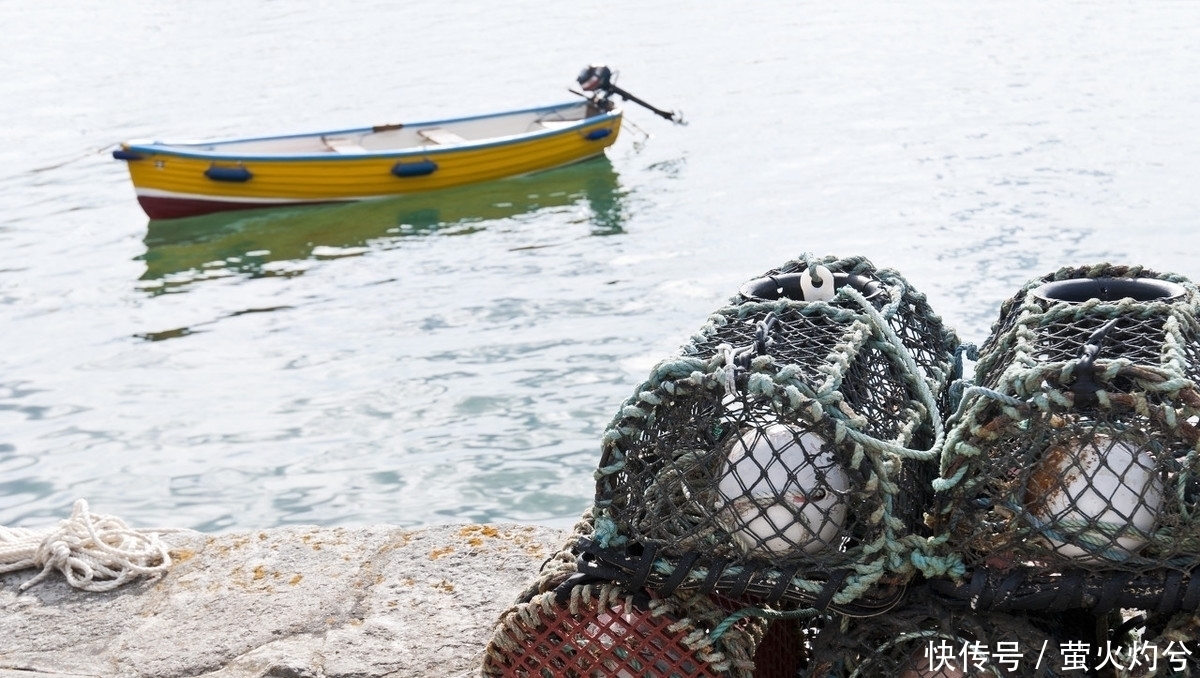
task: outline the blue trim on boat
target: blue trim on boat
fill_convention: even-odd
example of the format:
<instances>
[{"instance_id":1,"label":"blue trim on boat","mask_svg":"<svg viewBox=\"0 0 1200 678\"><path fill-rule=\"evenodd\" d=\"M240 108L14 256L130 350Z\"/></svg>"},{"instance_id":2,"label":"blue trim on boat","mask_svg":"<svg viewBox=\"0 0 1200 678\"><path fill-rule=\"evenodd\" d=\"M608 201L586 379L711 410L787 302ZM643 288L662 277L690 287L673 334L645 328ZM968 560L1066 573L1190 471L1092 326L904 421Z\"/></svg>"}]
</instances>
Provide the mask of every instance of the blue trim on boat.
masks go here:
<instances>
[{"instance_id":1,"label":"blue trim on boat","mask_svg":"<svg viewBox=\"0 0 1200 678\"><path fill-rule=\"evenodd\" d=\"M410 150L372 152L340 155L332 153L301 153L241 154L225 152L178 150L182 147L245 143L326 136L374 133L375 126L285 135L235 138L183 143L156 142L127 144L127 151L147 154L206 159L235 159L259 162L268 161L282 162L316 160L329 161L350 161L368 158L400 158L462 152L467 149L481 149L515 144L537 139L575 132L584 127L619 118L622 114L620 108L583 119L571 125L492 140L461 144L446 148L424 146ZM579 107L587 102L568 102L562 104L450 119L403 123L403 127L424 127L533 113L539 113Z\"/></svg>"}]
</instances>

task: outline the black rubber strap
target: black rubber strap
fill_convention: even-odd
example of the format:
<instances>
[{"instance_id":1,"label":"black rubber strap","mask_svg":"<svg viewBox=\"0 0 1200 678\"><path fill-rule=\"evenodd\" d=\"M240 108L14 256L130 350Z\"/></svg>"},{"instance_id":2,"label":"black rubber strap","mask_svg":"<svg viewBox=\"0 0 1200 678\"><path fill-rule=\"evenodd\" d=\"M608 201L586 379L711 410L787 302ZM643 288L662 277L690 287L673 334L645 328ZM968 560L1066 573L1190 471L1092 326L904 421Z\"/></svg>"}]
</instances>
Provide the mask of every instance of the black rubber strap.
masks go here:
<instances>
[{"instance_id":1,"label":"black rubber strap","mask_svg":"<svg viewBox=\"0 0 1200 678\"><path fill-rule=\"evenodd\" d=\"M1065 573L1057 586L1054 597L1047 609L1051 611L1062 611L1083 608L1083 575L1077 571Z\"/></svg>"},{"instance_id":2,"label":"black rubber strap","mask_svg":"<svg viewBox=\"0 0 1200 678\"><path fill-rule=\"evenodd\" d=\"M607 579L619 583L623 582L627 577L626 573L612 563L605 556L609 554L593 541L587 538L580 538L575 546L576 556L576 569L579 574L586 574L599 579Z\"/></svg>"},{"instance_id":3,"label":"black rubber strap","mask_svg":"<svg viewBox=\"0 0 1200 678\"><path fill-rule=\"evenodd\" d=\"M1092 612L1098 616L1103 615L1119 606L1121 598L1132 577L1126 573L1117 573L1104 580L1100 593Z\"/></svg>"},{"instance_id":4,"label":"black rubber strap","mask_svg":"<svg viewBox=\"0 0 1200 678\"><path fill-rule=\"evenodd\" d=\"M626 550L628 562L636 565L630 581L628 585L634 588L642 588L646 586L653 567L657 550L657 547L653 545L645 545L639 555L629 555Z\"/></svg>"},{"instance_id":5,"label":"black rubber strap","mask_svg":"<svg viewBox=\"0 0 1200 678\"><path fill-rule=\"evenodd\" d=\"M937 578L938 579L927 580L923 583L923 587L941 597L958 603L962 603L962 593L964 586L960 585L949 579Z\"/></svg>"},{"instance_id":6,"label":"black rubber strap","mask_svg":"<svg viewBox=\"0 0 1200 678\"><path fill-rule=\"evenodd\" d=\"M995 592L991 597L990 607L997 609L1005 609L1009 605L1014 593L1025 581L1025 573L1018 571L1007 576L995 590Z\"/></svg>"},{"instance_id":7,"label":"black rubber strap","mask_svg":"<svg viewBox=\"0 0 1200 678\"><path fill-rule=\"evenodd\" d=\"M697 552L689 552L674 563L674 569L671 573L656 589L662 596L670 596L683 581L689 576L694 565L701 555Z\"/></svg>"},{"instance_id":8,"label":"black rubber strap","mask_svg":"<svg viewBox=\"0 0 1200 678\"><path fill-rule=\"evenodd\" d=\"M744 595L752 580L757 573L757 568L752 566L742 565L741 570L733 578L731 583L723 586L723 593L729 597L734 598L739 598Z\"/></svg>"},{"instance_id":9,"label":"black rubber strap","mask_svg":"<svg viewBox=\"0 0 1200 678\"><path fill-rule=\"evenodd\" d=\"M777 582L765 599L767 603L772 604L776 603L782 599L787 592L793 580L802 566L798 564L779 572L777 576Z\"/></svg>"},{"instance_id":10,"label":"black rubber strap","mask_svg":"<svg viewBox=\"0 0 1200 678\"><path fill-rule=\"evenodd\" d=\"M818 611L825 611L831 603L833 598L849 574L849 570L842 569L832 572L829 580L822 589L816 598L813 605Z\"/></svg>"},{"instance_id":11,"label":"black rubber strap","mask_svg":"<svg viewBox=\"0 0 1200 678\"><path fill-rule=\"evenodd\" d=\"M968 599L971 609L975 610L986 609L981 603L982 597L987 589L987 571L982 568L975 570L972 574L971 580L968 586Z\"/></svg>"},{"instance_id":12,"label":"black rubber strap","mask_svg":"<svg viewBox=\"0 0 1200 678\"><path fill-rule=\"evenodd\" d=\"M555 602L560 606L566 605L570 600L572 591L575 587L590 584L603 582L607 580L596 577L586 574L576 573L570 577L553 589L555 596Z\"/></svg>"},{"instance_id":13,"label":"black rubber strap","mask_svg":"<svg viewBox=\"0 0 1200 678\"><path fill-rule=\"evenodd\" d=\"M1181 572L1167 572L1166 579L1159 600L1159 604L1156 612L1160 614L1166 614L1173 610L1179 599L1183 576Z\"/></svg>"},{"instance_id":14,"label":"black rubber strap","mask_svg":"<svg viewBox=\"0 0 1200 678\"><path fill-rule=\"evenodd\" d=\"M704 580L701 585L700 592L707 595L714 592L728 562L726 559L718 558L708 563L708 571Z\"/></svg>"},{"instance_id":15,"label":"black rubber strap","mask_svg":"<svg viewBox=\"0 0 1200 678\"><path fill-rule=\"evenodd\" d=\"M593 540L586 538L579 538L574 549L577 553L576 566L578 572L616 583L629 588L638 588L643 587L653 564L656 550L653 546L645 547L639 554L631 554L629 547L623 550L603 548Z\"/></svg>"}]
</instances>

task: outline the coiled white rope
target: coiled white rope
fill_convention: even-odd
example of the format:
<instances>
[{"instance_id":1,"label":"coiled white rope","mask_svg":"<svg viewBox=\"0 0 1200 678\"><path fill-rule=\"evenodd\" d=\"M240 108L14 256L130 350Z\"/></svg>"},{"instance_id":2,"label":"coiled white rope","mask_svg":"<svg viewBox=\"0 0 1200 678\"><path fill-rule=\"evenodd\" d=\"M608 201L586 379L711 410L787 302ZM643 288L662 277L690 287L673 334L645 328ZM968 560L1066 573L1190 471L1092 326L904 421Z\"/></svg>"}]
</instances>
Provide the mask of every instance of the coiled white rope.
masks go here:
<instances>
[{"instance_id":1,"label":"coiled white rope","mask_svg":"<svg viewBox=\"0 0 1200 678\"><path fill-rule=\"evenodd\" d=\"M92 592L110 591L139 577L162 575L172 565L167 546L158 535L173 530L137 530L129 528L121 519L111 516L90 514L86 500L80 499L75 502L70 518L60 521L56 527L46 530L0 527L0 574L31 568L42 568L40 573L19 587L23 591L39 582L55 570L59 570L73 587Z\"/></svg>"}]
</instances>

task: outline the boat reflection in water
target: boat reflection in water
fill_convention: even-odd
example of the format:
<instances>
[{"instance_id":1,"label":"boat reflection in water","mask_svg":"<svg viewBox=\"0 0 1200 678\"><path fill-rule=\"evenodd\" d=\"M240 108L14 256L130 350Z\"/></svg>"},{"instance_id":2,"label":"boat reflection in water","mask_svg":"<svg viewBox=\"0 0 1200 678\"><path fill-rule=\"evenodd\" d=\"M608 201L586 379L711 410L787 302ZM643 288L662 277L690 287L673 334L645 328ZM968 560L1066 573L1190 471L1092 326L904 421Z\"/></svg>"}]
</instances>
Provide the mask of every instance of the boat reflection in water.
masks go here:
<instances>
[{"instance_id":1,"label":"boat reflection in water","mask_svg":"<svg viewBox=\"0 0 1200 678\"><path fill-rule=\"evenodd\" d=\"M620 188L617 175L607 157L601 157L542 173L454 189L369 201L219 213L188 218L150 221L145 239L146 252L139 257L147 265L139 286L152 295L182 291L189 285L202 280L234 276L257 277L296 275L304 270L288 263L326 256L348 256L368 251L371 247L401 238L432 234L455 235L468 234L488 227L489 222L537 213L542 210L576 206L588 209L592 236L621 233L624 217L624 191Z\"/></svg>"}]
</instances>

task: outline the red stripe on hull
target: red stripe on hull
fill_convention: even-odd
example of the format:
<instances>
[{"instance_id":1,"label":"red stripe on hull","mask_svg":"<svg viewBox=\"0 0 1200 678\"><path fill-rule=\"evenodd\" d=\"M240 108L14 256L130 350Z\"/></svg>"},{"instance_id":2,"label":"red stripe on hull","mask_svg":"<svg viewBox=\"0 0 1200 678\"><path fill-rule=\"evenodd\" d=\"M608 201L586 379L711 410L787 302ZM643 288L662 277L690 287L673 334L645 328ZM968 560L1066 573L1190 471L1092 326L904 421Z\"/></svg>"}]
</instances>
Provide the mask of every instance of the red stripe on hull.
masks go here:
<instances>
[{"instance_id":1,"label":"red stripe on hull","mask_svg":"<svg viewBox=\"0 0 1200 678\"><path fill-rule=\"evenodd\" d=\"M292 205L312 205L321 203L308 201L269 203L247 202L185 198L175 198L144 196L138 196L137 200L147 215L154 220L172 219L228 211L280 207Z\"/></svg>"}]
</instances>

